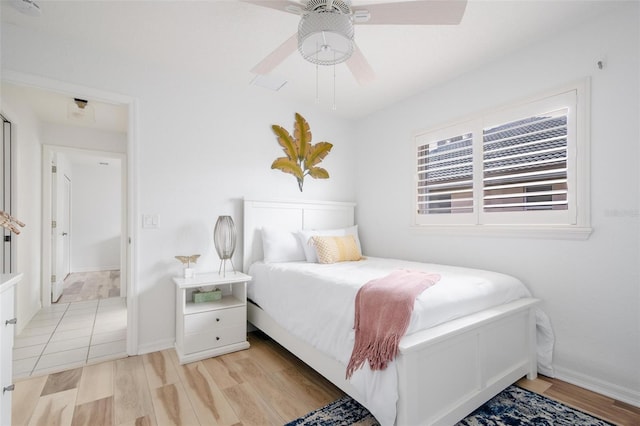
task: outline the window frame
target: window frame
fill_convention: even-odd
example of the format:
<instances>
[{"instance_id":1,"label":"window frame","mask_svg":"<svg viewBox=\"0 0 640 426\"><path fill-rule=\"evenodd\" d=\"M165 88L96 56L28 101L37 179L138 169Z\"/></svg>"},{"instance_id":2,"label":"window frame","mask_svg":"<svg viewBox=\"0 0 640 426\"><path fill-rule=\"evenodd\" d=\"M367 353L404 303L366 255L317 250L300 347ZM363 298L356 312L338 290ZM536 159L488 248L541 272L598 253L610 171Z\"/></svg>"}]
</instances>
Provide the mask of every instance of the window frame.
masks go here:
<instances>
[{"instance_id":1,"label":"window frame","mask_svg":"<svg viewBox=\"0 0 640 426\"><path fill-rule=\"evenodd\" d=\"M592 231L590 220L590 185L589 176L590 136L589 128L590 118L590 80L585 79L514 102L433 128L414 132L412 163L413 174L412 211L412 228L419 232L453 235L463 235L467 234L497 236L572 239L587 239ZM526 210L515 212L483 212L483 130L502 123L523 118L528 114L535 115L565 107L569 109L567 116L567 162L568 208L564 210ZM465 133L473 133L473 213L422 215L418 213L418 148L429 142L453 137ZM574 101L566 102L574 97Z\"/></svg>"}]
</instances>

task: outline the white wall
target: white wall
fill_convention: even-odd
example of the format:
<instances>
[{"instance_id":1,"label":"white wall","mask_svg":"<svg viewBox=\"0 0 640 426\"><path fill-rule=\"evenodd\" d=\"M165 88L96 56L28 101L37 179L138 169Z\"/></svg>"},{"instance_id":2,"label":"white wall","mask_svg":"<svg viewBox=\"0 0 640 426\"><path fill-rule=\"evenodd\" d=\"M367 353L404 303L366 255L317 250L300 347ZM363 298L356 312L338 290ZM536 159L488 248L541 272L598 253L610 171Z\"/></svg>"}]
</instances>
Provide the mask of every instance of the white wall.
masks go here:
<instances>
[{"instance_id":1,"label":"white wall","mask_svg":"<svg viewBox=\"0 0 640 426\"><path fill-rule=\"evenodd\" d=\"M139 351L143 352L170 347L174 340L174 289L171 277L180 273L181 265L173 256L201 253L196 269L213 270L219 266L212 242L213 227L218 215L231 213L241 231L243 197L299 198L349 201L355 199L353 125L347 121L335 118L326 107L303 108L280 101L278 94L248 85L252 75L247 72L247 87L239 90L216 83L215 75L200 75L198 69L185 66L181 72L160 69L141 63L134 57L120 57L118 53L97 50L78 41L23 30L16 26L3 26L2 31L2 67L6 69L136 98L135 150L136 190L134 196L136 207L134 248L137 258L137 269L133 271L139 307ZM270 169L271 161L283 154L269 126L280 124L291 130L295 112L301 113L309 121L315 142L325 140L334 143L333 151L322 163L332 177L325 181L307 179L302 195L293 177ZM141 214L158 214L160 219L159 229L141 229ZM25 166L25 171L39 172L39 160ZM241 266L242 247L239 243L234 263ZM40 202L34 199L29 208L36 212L40 209ZM30 261L40 262L36 254Z\"/></svg>"},{"instance_id":2,"label":"white wall","mask_svg":"<svg viewBox=\"0 0 640 426\"><path fill-rule=\"evenodd\" d=\"M41 161L41 131L39 123L28 106L23 103L21 99L12 97L7 93L2 92L1 113L12 123L15 163L13 178L14 189L13 202L14 216L25 223L25 227L21 229L21 233L13 238L16 248L16 259L15 270L24 274L22 281L18 284L16 294L16 315L19 319L16 332L20 333L40 308L41 265L40 261L41 251L41 211L38 207L41 202L41 171L39 165Z\"/></svg>"},{"instance_id":3,"label":"white wall","mask_svg":"<svg viewBox=\"0 0 640 426\"><path fill-rule=\"evenodd\" d=\"M471 266L511 273L525 282L550 316L556 335L554 363L558 376L637 404L640 399L640 360L639 213L639 79L638 2L631 2L618 12L520 50L488 66L476 69L461 77L358 121L357 213L364 253L374 256L396 256L424 261ZM592 84L591 159L591 210L594 232L587 241L578 241L429 235L411 230L415 147L411 132L441 124L580 79L590 75ZM596 62L604 60L604 69L599 71Z\"/></svg>"},{"instance_id":4,"label":"white wall","mask_svg":"<svg viewBox=\"0 0 640 426\"><path fill-rule=\"evenodd\" d=\"M241 197L261 197L353 200L355 192L351 162L355 154L350 125L323 113L297 108L249 91L240 93L193 82L169 80L149 88L149 93L141 94L140 113L139 182L140 214L159 214L160 229L141 229L138 249L140 254L139 277L143 345L163 341L172 344L173 335L166 331L173 327L174 297L170 276L179 273L181 266L174 255L202 254L195 269L217 270L218 261L212 242L213 228L218 215L231 214L241 231L242 217ZM283 153L270 129L271 124L280 124L291 130L296 110L308 119L315 141L327 140L335 144L332 152L322 163L332 176L327 182L307 178L303 195L299 192L295 178L270 168L271 162ZM240 231L234 263L241 266L242 240ZM155 86L167 87L168 94L158 91Z\"/></svg>"},{"instance_id":5,"label":"white wall","mask_svg":"<svg viewBox=\"0 0 640 426\"><path fill-rule=\"evenodd\" d=\"M41 123L42 131L43 144L71 148L118 153L126 153L127 149L127 137L125 133L99 130L74 126L50 123Z\"/></svg>"},{"instance_id":6,"label":"white wall","mask_svg":"<svg viewBox=\"0 0 640 426\"><path fill-rule=\"evenodd\" d=\"M99 165L97 161L89 162L85 159L80 163L72 162L71 223L71 272L79 272L113 270L120 270L120 259L122 191L120 161L112 158L107 165Z\"/></svg>"}]
</instances>

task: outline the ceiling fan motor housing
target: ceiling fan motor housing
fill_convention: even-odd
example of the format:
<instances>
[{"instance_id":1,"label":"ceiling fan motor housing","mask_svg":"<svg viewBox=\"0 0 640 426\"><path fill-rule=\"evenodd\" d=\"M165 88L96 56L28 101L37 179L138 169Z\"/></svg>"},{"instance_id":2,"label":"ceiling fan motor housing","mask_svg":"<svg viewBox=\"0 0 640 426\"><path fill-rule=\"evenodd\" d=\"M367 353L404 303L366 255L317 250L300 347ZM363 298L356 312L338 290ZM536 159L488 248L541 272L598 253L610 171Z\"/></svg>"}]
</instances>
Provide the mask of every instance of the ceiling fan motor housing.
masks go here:
<instances>
[{"instance_id":1,"label":"ceiling fan motor housing","mask_svg":"<svg viewBox=\"0 0 640 426\"><path fill-rule=\"evenodd\" d=\"M307 4L298 27L298 48L303 58L310 62L320 65L332 65L346 61L352 55L354 48L354 32L351 14L350 1L340 0L310 0Z\"/></svg>"},{"instance_id":2,"label":"ceiling fan motor housing","mask_svg":"<svg viewBox=\"0 0 640 426\"><path fill-rule=\"evenodd\" d=\"M309 12L303 16L300 22L298 32L298 49L303 57L310 62L321 65L331 65L340 63L345 61L350 57L353 52L353 39L354 35L353 26L349 16L328 12Z\"/></svg>"},{"instance_id":3,"label":"ceiling fan motor housing","mask_svg":"<svg viewBox=\"0 0 640 426\"><path fill-rule=\"evenodd\" d=\"M351 0L308 0L304 9L306 11L320 11L320 10L333 12L333 11L344 14L349 15L351 14Z\"/></svg>"}]
</instances>

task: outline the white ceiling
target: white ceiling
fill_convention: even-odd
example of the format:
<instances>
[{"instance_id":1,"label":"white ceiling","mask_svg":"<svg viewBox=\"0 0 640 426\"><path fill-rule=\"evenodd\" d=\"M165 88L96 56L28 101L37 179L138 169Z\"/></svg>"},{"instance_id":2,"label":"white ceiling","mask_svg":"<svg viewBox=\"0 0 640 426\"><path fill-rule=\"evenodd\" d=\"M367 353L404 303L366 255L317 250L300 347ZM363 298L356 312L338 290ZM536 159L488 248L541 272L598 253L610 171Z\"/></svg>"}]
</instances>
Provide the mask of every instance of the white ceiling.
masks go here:
<instances>
[{"instance_id":1,"label":"white ceiling","mask_svg":"<svg viewBox=\"0 0 640 426\"><path fill-rule=\"evenodd\" d=\"M81 116L74 113L78 111L73 95L52 92L31 87L19 86L4 82L2 86L2 94L22 99L31 108L38 119L42 122L68 125L121 133L126 133L128 126L128 106L122 105L110 104L89 99L86 109L88 114Z\"/></svg>"},{"instance_id":2,"label":"white ceiling","mask_svg":"<svg viewBox=\"0 0 640 426\"><path fill-rule=\"evenodd\" d=\"M71 1L37 0L43 13L37 18L19 13L3 0L1 13L3 25L16 25L64 39L79 39L96 50L115 51L123 57L145 60L150 66L176 70L181 73L198 72L226 85L246 90L254 76L248 71L297 30L298 16L235 0L201 1ZM376 73L375 81L365 86L359 86L344 64L336 66L336 114L349 118L362 117L420 91L441 83L531 44L618 7L619 3L612 1L545 0L529 1L522 0L500 1L470 0L460 26L356 26L355 40ZM282 89L273 95L311 104L315 103L316 81L316 66L304 61L296 51L271 73L289 81ZM321 67L319 75L320 101L330 109L333 95L333 67ZM354 1L355 6L379 1ZM253 86L250 90L269 90Z\"/></svg>"}]
</instances>

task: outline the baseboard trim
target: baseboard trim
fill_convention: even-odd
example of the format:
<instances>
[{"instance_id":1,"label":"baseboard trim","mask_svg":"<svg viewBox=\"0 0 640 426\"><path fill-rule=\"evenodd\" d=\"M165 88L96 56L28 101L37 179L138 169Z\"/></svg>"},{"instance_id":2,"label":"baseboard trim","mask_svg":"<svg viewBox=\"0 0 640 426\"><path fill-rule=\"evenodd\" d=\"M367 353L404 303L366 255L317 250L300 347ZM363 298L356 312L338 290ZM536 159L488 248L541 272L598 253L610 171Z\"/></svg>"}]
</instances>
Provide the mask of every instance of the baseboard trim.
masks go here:
<instances>
[{"instance_id":1,"label":"baseboard trim","mask_svg":"<svg viewBox=\"0 0 640 426\"><path fill-rule=\"evenodd\" d=\"M572 384L620 401L640 408L640 392L585 375L581 373L562 367L554 366L555 372L555 377L559 379Z\"/></svg>"},{"instance_id":2,"label":"baseboard trim","mask_svg":"<svg viewBox=\"0 0 640 426\"><path fill-rule=\"evenodd\" d=\"M138 346L137 354L140 355L174 348L175 343L175 339L164 339L158 341L147 344L143 344Z\"/></svg>"}]
</instances>

